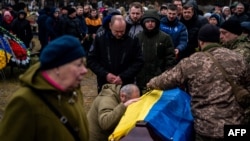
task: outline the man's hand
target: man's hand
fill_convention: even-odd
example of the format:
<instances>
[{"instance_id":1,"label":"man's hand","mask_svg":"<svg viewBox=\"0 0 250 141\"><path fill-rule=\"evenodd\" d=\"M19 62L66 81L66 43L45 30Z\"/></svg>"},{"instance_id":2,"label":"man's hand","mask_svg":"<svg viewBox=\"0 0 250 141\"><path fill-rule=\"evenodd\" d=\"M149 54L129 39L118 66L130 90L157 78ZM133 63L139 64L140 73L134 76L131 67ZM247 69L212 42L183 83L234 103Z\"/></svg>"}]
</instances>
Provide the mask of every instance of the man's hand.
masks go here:
<instances>
[{"instance_id":1,"label":"man's hand","mask_svg":"<svg viewBox=\"0 0 250 141\"><path fill-rule=\"evenodd\" d=\"M179 54L179 49L174 49L176 58L178 58Z\"/></svg>"},{"instance_id":2,"label":"man's hand","mask_svg":"<svg viewBox=\"0 0 250 141\"><path fill-rule=\"evenodd\" d=\"M155 78L153 78L146 84L147 88L148 89L158 89L155 85Z\"/></svg>"},{"instance_id":3,"label":"man's hand","mask_svg":"<svg viewBox=\"0 0 250 141\"><path fill-rule=\"evenodd\" d=\"M111 73L108 73L106 77L106 79L109 83L114 84L114 82L117 78L117 76Z\"/></svg>"},{"instance_id":4,"label":"man's hand","mask_svg":"<svg viewBox=\"0 0 250 141\"><path fill-rule=\"evenodd\" d=\"M139 98L133 98L135 99L131 99L125 102L124 105L126 107L135 102L139 101L141 99Z\"/></svg>"},{"instance_id":5,"label":"man's hand","mask_svg":"<svg viewBox=\"0 0 250 141\"><path fill-rule=\"evenodd\" d=\"M118 85L122 85L122 81L120 77L121 76L117 76L113 82L113 83Z\"/></svg>"}]
</instances>

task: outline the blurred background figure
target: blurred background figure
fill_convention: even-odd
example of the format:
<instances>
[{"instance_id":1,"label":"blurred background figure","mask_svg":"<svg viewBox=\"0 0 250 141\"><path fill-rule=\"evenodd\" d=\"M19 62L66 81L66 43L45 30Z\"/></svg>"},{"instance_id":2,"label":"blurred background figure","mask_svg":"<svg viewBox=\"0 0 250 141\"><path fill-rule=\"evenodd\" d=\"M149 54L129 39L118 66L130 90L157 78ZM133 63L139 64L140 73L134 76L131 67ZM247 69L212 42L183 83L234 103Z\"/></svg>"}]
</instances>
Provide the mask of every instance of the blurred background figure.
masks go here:
<instances>
[{"instance_id":1,"label":"blurred background figure","mask_svg":"<svg viewBox=\"0 0 250 141\"><path fill-rule=\"evenodd\" d=\"M84 59L85 53L78 39L72 36L65 35L54 40L48 44L40 54L39 62L36 63L32 66L23 74L19 78L21 85L19 89L14 93L5 110L5 112L0 124L0 136L1 140L9 141L13 141L17 140L22 141L36 141L40 140L47 141L63 140L72 141L87 141L89 137L87 118L83 106L83 96L80 89L80 84L83 80L83 76L87 73L87 69L85 66ZM8 127L13 127L13 130L8 130Z\"/></svg>"}]
</instances>

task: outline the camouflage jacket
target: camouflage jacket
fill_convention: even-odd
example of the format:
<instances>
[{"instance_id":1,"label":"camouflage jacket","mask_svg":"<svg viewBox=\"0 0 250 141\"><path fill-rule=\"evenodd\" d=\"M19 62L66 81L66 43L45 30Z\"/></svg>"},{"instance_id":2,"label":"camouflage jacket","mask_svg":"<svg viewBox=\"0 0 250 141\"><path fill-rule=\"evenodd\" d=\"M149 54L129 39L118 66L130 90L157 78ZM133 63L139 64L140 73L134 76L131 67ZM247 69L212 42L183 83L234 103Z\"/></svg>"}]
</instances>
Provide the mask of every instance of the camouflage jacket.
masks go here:
<instances>
[{"instance_id":1,"label":"camouflage jacket","mask_svg":"<svg viewBox=\"0 0 250 141\"><path fill-rule=\"evenodd\" d=\"M223 45L227 48L235 51L241 54L246 60L249 65L250 63L250 39L249 41L248 37L244 36L240 36L234 40L231 41Z\"/></svg>"},{"instance_id":2,"label":"camouflage jacket","mask_svg":"<svg viewBox=\"0 0 250 141\"><path fill-rule=\"evenodd\" d=\"M186 84L188 91L192 98L191 102L192 112L195 120L194 125L196 133L209 137L222 138L224 133L223 130L225 124L230 125L241 124L244 118L243 113L244 110L241 108L235 99L232 89L231 85L227 82L225 78L221 72L212 60L202 52L197 52L189 57L182 60L173 68L164 72L164 73L151 79L147 85L149 88L168 89L181 85ZM220 47L219 48L220 44L211 44L206 47L203 50L211 53L225 69L229 76L236 83L241 85L245 85L249 84L250 80L249 67L245 62L242 56L238 55L237 53L226 48Z\"/></svg>"}]
</instances>

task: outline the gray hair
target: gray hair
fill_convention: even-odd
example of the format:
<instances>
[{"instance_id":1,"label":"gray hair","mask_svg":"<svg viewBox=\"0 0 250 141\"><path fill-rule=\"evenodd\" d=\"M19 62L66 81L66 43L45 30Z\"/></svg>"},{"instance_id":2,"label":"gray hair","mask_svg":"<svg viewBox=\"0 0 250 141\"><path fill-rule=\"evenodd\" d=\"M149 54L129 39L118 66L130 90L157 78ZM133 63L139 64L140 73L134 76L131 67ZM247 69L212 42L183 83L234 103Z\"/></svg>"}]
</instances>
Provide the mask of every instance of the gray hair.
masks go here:
<instances>
[{"instance_id":1,"label":"gray hair","mask_svg":"<svg viewBox=\"0 0 250 141\"><path fill-rule=\"evenodd\" d=\"M139 91L139 87L138 89L137 85L133 84L126 84L128 85L124 85L120 90L120 93L125 93L128 98L130 98L133 93L137 90Z\"/></svg>"}]
</instances>

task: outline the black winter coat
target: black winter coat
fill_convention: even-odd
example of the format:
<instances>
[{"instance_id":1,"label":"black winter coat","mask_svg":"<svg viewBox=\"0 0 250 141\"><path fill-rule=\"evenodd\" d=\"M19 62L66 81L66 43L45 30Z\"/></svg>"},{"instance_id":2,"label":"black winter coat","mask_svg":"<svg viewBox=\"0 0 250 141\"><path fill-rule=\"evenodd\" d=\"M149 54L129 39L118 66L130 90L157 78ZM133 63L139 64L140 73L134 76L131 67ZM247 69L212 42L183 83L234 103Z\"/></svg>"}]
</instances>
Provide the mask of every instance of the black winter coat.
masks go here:
<instances>
[{"instance_id":1,"label":"black winter coat","mask_svg":"<svg viewBox=\"0 0 250 141\"><path fill-rule=\"evenodd\" d=\"M199 15L195 15L188 21L184 20L184 19L182 16L180 21L185 25L188 31L188 42L186 50L183 52L182 57L183 58L187 57L194 53L195 53L196 50L194 49L198 47L198 33L200 28L204 25L208 23L208 20L204 17Z\"/></svg>"},{"instance_id":2,"label":"black winter coat","mask_svg":"<svg viewBox=\"0 0 250 141\"><path fill-rule=\"evenodd\" d=\"M30 23L26 18L25 20L26 14L25 12L25 17L22 19L21 19L18 17L12 22L12 27L11 25L12 31L21 41L23 41L27 48L29 48L29 45L33 37L33 35ZM18 15L21 13L19 11Z\"/></svg>"},{"instance_id":3,"label":"black winter coat","mask_svg":"<svg viewBox=\"0 0 250 141\"><path fill-rule=\"evenodd\" d=\"M78 18L72 18L68 16L68 17L63 20L65 21L62 21L62 34L65 35L65 34L74 36L78 38L80 39L78 40L82 40L83 39L83 35L82 35L80 27L79 20Z\"/></svg>"},{"instance_id":4,"label":"black winter coat","mask_svg":"<svg viewBox=\"0 0 250 141\"><path fill-rule=\"evenodd\" d=\"M144 61L141 48L139 44L138 38L126 35L121 39L116 39L110 32L110 31L105 30L97 34L92 46L88 55L87 62L89 68L97 75L98 86L100 89L103 84L108 83L106 79L107 73L111 73L115 75L119 75L123 82L123 85L130 83L134 83L135 81L135 77L141 69L143 67Z\"/></svg>"}]
</instances>

